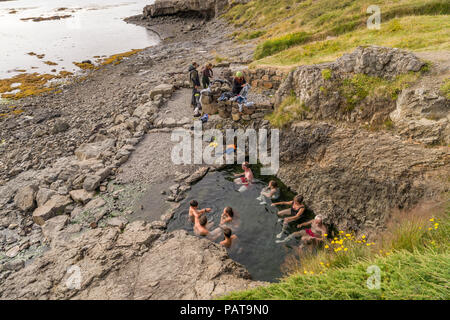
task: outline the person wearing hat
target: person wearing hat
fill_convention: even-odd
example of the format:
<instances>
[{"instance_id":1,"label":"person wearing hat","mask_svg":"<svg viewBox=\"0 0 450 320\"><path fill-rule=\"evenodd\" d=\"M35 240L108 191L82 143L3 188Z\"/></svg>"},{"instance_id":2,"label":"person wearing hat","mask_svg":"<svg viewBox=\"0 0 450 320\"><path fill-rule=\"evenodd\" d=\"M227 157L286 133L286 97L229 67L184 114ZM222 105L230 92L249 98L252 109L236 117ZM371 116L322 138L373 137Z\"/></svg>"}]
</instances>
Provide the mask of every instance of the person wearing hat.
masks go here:
<instances>
[{"instance_id":1,"label":"person wearing hat","mask_svg":"<svg viewBox=\"0 0 450 320\"><path fill-rule=\"evenodd\" d=\"M232 91L234 95L239 95L246 83L246 81L245 79L242 71L238 71L236 74L235 79L234 77L233 82Z\"/></svg>"}]
</instances>

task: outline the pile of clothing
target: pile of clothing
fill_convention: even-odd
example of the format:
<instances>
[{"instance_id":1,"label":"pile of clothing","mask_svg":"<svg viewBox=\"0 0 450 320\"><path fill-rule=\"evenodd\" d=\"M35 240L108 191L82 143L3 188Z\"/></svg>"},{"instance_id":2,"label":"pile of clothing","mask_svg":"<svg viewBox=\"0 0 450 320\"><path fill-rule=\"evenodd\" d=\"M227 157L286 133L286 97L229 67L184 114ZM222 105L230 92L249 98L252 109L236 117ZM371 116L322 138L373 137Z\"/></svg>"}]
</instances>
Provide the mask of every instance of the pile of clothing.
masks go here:
<instances>
[{"instance_id":1,"label":"pile of clothing","mask_svg":"<svg viewBox=\"0 0 450 320\"><path fill-rule=\"evenodd\" d=\"M222 94L218 101L234 101L238 103L239 108L239 112L242 112L244 106L246 107L250 107L254 106L254 102L248 101L247 97L251 87L249 84L245 84L247 85L244 85L239 95L235 95L234 96L232 92L226 92Z\"/></svg>"}]
</instances>

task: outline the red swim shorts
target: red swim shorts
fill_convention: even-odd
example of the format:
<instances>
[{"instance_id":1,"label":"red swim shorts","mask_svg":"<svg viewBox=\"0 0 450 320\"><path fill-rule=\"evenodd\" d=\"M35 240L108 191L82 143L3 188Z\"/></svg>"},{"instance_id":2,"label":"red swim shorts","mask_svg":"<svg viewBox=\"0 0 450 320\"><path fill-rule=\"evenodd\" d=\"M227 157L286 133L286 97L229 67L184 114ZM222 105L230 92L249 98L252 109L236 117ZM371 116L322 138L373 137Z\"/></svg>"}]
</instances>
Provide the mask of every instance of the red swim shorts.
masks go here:
<instances>
[{"instance_id":1,"label":"red swim shorts","mask_svg":"<svg viewBox=\"0 0 450 320\"><path fill-rule=\"evenodd\" d=\"M305 229L306 233L312 237L316 237L317 239L318 236L314 234L311 230L312 229L306 229L306 231Z\"/></svg>"},{"instance_id":2,"label":"red swim shorts","mask_svg":"<svg viewBox=\"0 0 450 320\"><path fill-rule=\"evenodd\" d=\"M246 177L241 177L241 182L244 184L248 184L248 181Z\"/></svg>"}]
</instances>

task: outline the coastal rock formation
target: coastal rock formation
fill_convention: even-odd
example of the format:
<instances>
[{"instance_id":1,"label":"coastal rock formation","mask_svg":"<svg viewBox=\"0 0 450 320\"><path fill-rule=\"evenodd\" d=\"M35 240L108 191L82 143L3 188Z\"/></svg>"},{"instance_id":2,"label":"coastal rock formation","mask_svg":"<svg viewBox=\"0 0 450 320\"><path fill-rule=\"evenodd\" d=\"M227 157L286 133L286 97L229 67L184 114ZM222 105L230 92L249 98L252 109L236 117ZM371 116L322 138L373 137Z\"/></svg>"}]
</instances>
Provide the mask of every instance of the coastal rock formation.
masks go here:
<instances>
[{"instance_id":1,"label":"coastal rock formation","mask_svg":"<svg viewBox=\"0 0 450 320\"><path fill-rule=\"evenodd\" d=\"M374 46L358 47L354 52L345 55L333 62L316 65L302 66L289 73L277 92L275 104L279 108L285 100L294 96L300 107L298 111L304 120L334 120L363 123L368 126L378 127L385 126L396 129L401 136L414 139L419 142L431 145L436 144L446 144L450 139L449 119L450 101L440 94L439 88L423 70L430 68L415 55L399 49Z\"/></svg>"},{"instance_id":2,"label":"coastal rock formation","mask_svg":"<svg viewBox=\"0 0 450 320\"><path fill-rule=\"evenodd\" d=\"M448 145L450 142L450 101L440 94L439 87L427 80L421 81L413 87L403 90L398 99L396 105L396 109L390 114L390 118L398 129L400 135L430 145L441 144Z\"/></svg>"},{"instance_id":3,"label":"coastal rock formation","mask_svg":"<svg viewBox=\"0 0 450 320\"><path fill-rule=\"evenodd\" d=\"M410 208L424 198L431 198L448 189L448 184L442 182L448 171L450 155L446 149L429 149L419 145L402 141L401 138L384 132L369 132L362 130L339 127L325 122L317 123L302 121L281 132L280 143L280 169L278 175L285 183L298 193L304 196L306 203L315 213L324 215L326 222L336 226L343 230L361 230L374 232L376 228L382 228L392 210Z\"/></svg>"},{"instance_id":4,"label":"coastal rock formation","mask_svg":"<svg viewBox=\"0 0 450 320\"><path fill-rule=\"evenodd\" d=\"M122 234L118 228L111 227L102 229L91 230L71 240L57 242L54 247L28 266L7 278L0 288L0 299L207 299L234 290L246 289L261 283L251 281L245 268L228 258L225 249L207 240L191 236L184 231L178 231L168 234L143 222L138 221L127 226ZM52 232L60 230L65 221L59 221L50 228Z\"/></svg>"},{"instance_id":5,"label":"coastal rock formation","mask_svg":"<svg viewBox=\"0 0 450 320\"><path fill-rule=\"evenodd\" d=\"M196 13L208 18L211 18L220 14L223 10L228 4L228 0L156 0L154 4L146 6L144 9L143 14L144 17L153 17L169 15L192 13Z\"/></svg>"},{"instance_id":6,"label":"coastal rock formation","mask_svg":"<svg viewBox=\"0 0 450 320\"><path fill-rule=\"evenodd\" d=\"M290 73L280 87L276 94L276 106L280 106L284 100L294 94L304 107L305 119L334 119L353 122L357 120L369 121L371 123L379 123L387 119L389 114L395 107L395 101L388 89L390 85L389 81L393 81L397 77L410 72L418 73L425 64L411 53L397 49L371 46L368 47L358 47L354 52L344 55L335 62L299 67ZM379 94L371 94L377 84L385 91ZM375 83L370 86L369 81Z\"/></svg>"}]
</instances>

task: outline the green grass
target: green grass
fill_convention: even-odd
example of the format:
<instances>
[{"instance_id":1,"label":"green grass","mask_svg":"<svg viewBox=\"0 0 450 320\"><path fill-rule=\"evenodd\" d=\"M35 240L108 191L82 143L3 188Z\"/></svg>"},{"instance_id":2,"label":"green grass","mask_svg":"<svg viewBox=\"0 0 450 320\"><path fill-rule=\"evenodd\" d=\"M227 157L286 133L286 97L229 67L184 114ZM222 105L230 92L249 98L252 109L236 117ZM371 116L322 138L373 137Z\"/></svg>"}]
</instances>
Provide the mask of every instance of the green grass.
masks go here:
<instances>
[{"instance_id":1,"label":"green grass","mask_svg":"<svg viewBox=\"0 0 450 320\"><path fill-rule=\"evenodd\" d=\"M450 50L450 16L413 16L396 19L382 25L381 30L376 30L362 29L342 35L336 38L308 43L300 46L296 46L278 53L253 62L253 66L264 65L272 66L289 67L333 61L344 54L353 51L357 46L376 45L419 51L438 50Z\"/></svg>"},{"instance_id":2,"label":"green grass","mask_svg":"<svg viewBox=\"0 0 450 320\"><path fill-rule=\"evenodd\" d=\"M443 96L447 98L446 99L450 100L450 78L449 78L447 79L446 79L440 88L440 91Z\"/></svg>"},{"instance_id":3,"label":"green grass","mask_svg":"<svg viewBox=\"0 0 450 320\"><path fill-rule=\"evenodd\" d=\"M446 300L450 298L449 284L450 274L450 255L446 253L439 253L430 249L423 252L415 252L401 251L386 257L378 257L366 262L359 262L350 267L331 270L324 275L313 275L293 276L279 284L273 285L239 293L233 293L225 297L225 299L238 300L267 300L271 299L294 300L322 300L326 299L353 300L360 299L364 300L427 299L439 299ZM380 289L369 290L366 285L368 277L367 268L372 265L377 265L381 271L381 285Z\"/></svg>"},{"instance_id":4,"label":"green grass","mask_svg":"<svg viewBox=\"0 0 450 320\"><path fill-rule=\"evenodd\" d=\"M295 33L288 34L274 39L264 41L263 43L258 46L255 52L255 58L260 59L272 55L276 53L287 49L295 45L306 43L310 39L310 35L304 32L299 32Z\"/></svg>"},{"instance_id":5,"label":"green grass","mask_svg":"<svg viewBox=\"0 0 450 320\"><path fill-rule=\"evenodd\" d=\"M324 247L315 254L302 254L300 258L293 258L287 263L289 274L278 283L245 291L231 293L221 298L242 300L249 299L363 299L441 299L446 300L450 298L450 256L449 252L450 236L450 206L448 200L444 207L434 208L425 207L410 214L404 213L397 215L397 221L393 221L385 232L373 242L369 242L364 235L347 234L342 231L329 239ZM366 269L373 264L381 269L381 285L379 289L368 289L366 283L370 276ZM435 212L437 217L432 216Z\"/></svg>"},{"instance_id":6,"label":"green grass","mask_svg":"<svg viewBox=\"0 0 450 320\"><path fill-rule=\"evenodd\" d=\"M234 36L241 41L252 39L258 39L254 65L291 66L331 61L346 52L352 51L356 46L372 44L415 50L450 50L450 2L443 0L399 0L395 1L381 0L313 0L255 0L243 5L234 6L223 16L240 29ZM381 30L368 30L366 24L369 15L365 12L369 5L378 5L381 10ZM249 37L253 33L258 36ZM264 33L258 32L264 29Z\"/></svg>"},{"instance_id":7,"label":"green grass","mask_svg":"<svg viewBox=\"0 0 450 320\"><path fill-rule=\"evenodd\" d=\"M270 122L272 126L278 128L282 128L296 120L302 120L305 116L310 110L306 105L295 96L295 93L292 94L284 100L280 106L273 113L266 116L266 120Z\"/></svg>"},{"instance_id":8,"label":"green grass","mask_svg":"<svg viewBox=\"0 0 450 320\"><path fill-rule=\"evenodd\" d=\"M409 72L410 73L397 76L394 80L388 80L378 77L373 77L363 74L358 74L348 79L344 79L340 85L339 91L346 100L345 111L351 111L366 98L372 96L384 97L392 100L396 100L400 92L416 81L419 77L420 73Z\"/></svg>"}]
</instances>

